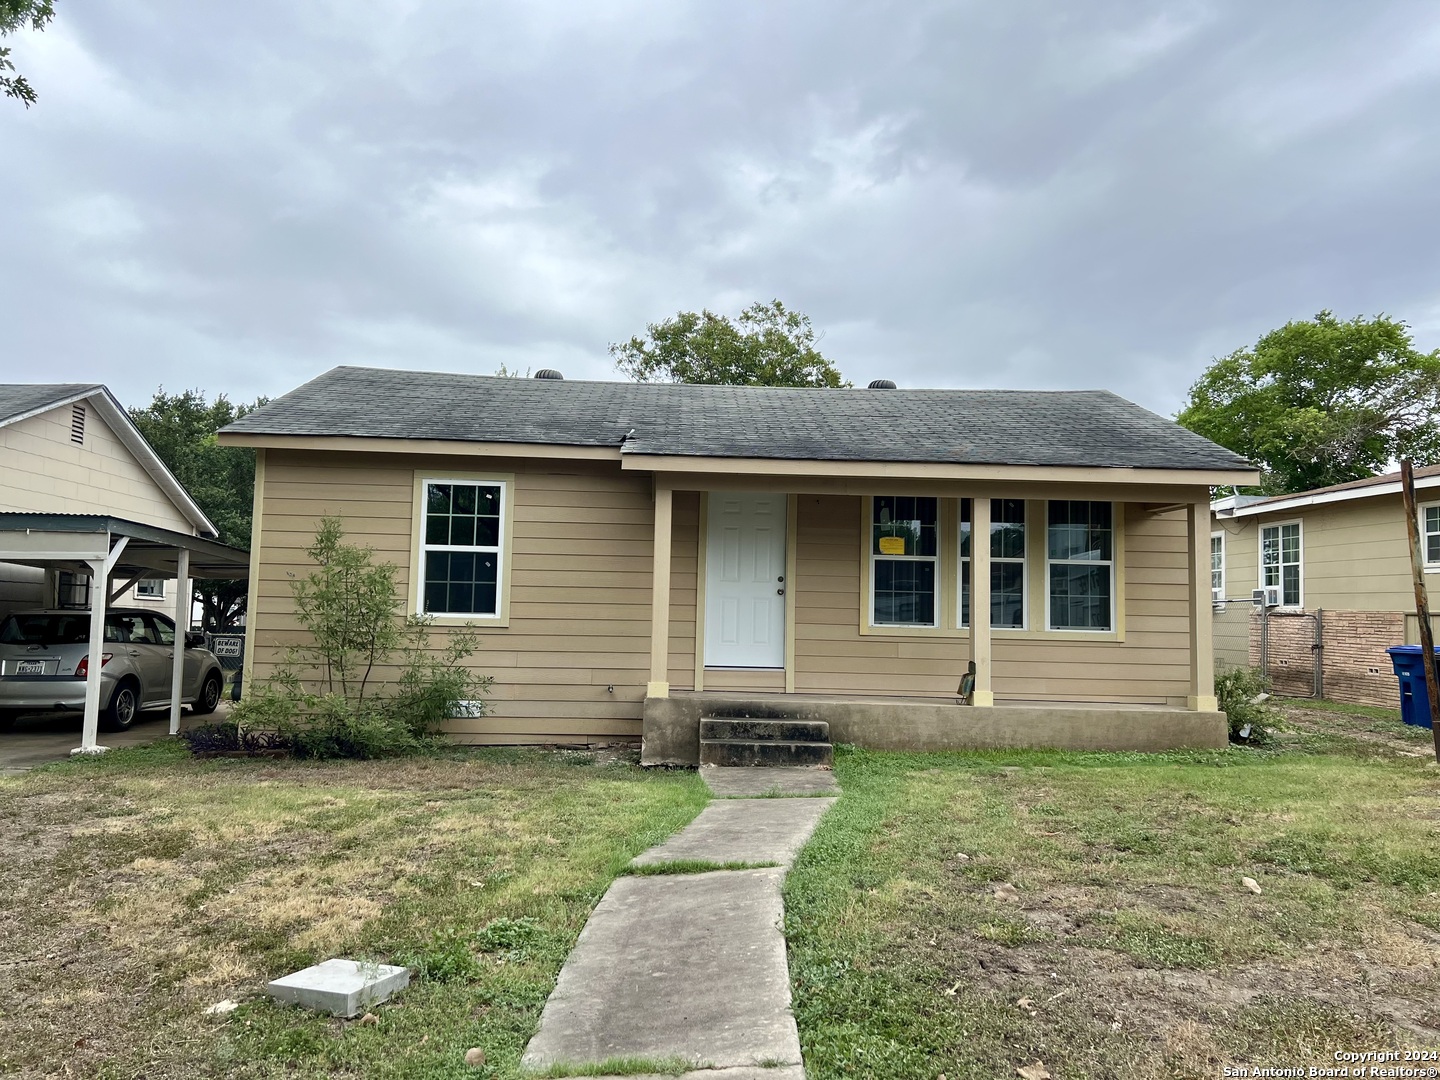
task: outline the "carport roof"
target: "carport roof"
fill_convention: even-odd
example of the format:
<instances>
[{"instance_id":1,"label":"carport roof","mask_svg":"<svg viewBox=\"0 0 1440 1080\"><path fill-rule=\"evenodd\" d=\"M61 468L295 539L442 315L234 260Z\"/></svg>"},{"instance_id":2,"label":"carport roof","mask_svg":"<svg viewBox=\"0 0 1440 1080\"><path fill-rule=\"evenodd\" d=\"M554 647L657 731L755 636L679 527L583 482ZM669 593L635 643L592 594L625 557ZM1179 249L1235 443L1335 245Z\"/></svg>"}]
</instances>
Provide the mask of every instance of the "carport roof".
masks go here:
<instances>
[{"instance_id":1,"label":"carport roof","mask_svg":"<svg viewBox=\"0 0 1440 1080\"><path fill-rule=\"evenodd\" d=\"M116 575L144 574L157 577L176 577L179 549L190 551L189 576L193 578L231 580L249 577L250 553L212 540L115 517L101 515L0 512L0 561L43 567L67 563L84 564L82 549L85 537L106 538L93 546L103 556L120 537L129 541L115 568Z\"/></svg>"}]
</instances>

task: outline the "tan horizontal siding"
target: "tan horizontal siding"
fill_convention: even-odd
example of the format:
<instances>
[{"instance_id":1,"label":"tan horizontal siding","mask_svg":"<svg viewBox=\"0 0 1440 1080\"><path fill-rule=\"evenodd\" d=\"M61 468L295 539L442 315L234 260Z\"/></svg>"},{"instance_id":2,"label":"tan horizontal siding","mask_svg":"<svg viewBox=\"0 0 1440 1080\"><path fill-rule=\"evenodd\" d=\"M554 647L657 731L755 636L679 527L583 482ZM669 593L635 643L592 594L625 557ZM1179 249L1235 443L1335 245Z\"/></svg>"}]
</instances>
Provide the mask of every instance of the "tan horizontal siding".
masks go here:
<instances>
[{"instance_id":1,"label":"tan horizontal siding","mask_svg":"<svg viewBox=\"0 0 1440 1080\"><path fill-rule=\"evenodd\" d=\"M65 405L0 428L0 511L19 512L111 515L187 534L195 532L194 526L87 401L83 444L71 441L72 405Z\"/></svg>"},{"instance_id":2,"label":"tan horizontal siding","mask_svg":"<svg viewBox=\"0 0 1440 1080\"><path fill-rule=\"evenodd\" d=\"M449 729L467 742L545 742L637 737L649 660L652 501L648 478L626 475L613 466L560 464L565 472L548 472L545 463L505 459L475 460L272 450L268 452L262 503L262 566L253 618L258 678L273 670L285 647L305 641L294 619L290 577L313 569L305 552L323 515L341 516L349 540L366 544L398 567L402 586L408 587L413 557L415 475L514 474L509 627L475 625L480 647L470 664L495 678L487 717L452 721ZM692 591L689 619L693 625L694 553L688 571L677 564L676 585ZM434 642L440 644L451 631L437 627ZM674 628L685 633L683 617Z\"/></svg>"},{"instance_id":3,"label":"tan horizontal siding","mask_svg":"<svg viewBox=\"0 0 1440 1080\"><path fill-rule=\"evenodd\" d=\"M993 633L994 689L1001 700L1090 700L1173 704L1189 695L1188 542L1184 512L1150 515L1127 507L1124 541L1124 588L1125 640L1078 640ZM855 496L805 496L799 499L798 571L791 595L796 606L795 676L797 693L879 693L934 697L954 696L970 657L969 637L934 634L862 634L861 501ZM1030 626L1044 627L1044 598L1032 587ZM1043 561L1043 537L1032 529L1030 557ZM953 597L941 595L940 603L953 603Z\"/></svg>"},{"instance_id":4,"label":"tan horizontal siding","mask_svg":"<svg viewBox=\"0 0 1440 1080\"><path fill-rule=\"evenodd\" d=\"M736 669L707 667L704 671L704 690L711 691L760 692L783 693L785 686L784 669Z\"/></svg>"}]
</instances>

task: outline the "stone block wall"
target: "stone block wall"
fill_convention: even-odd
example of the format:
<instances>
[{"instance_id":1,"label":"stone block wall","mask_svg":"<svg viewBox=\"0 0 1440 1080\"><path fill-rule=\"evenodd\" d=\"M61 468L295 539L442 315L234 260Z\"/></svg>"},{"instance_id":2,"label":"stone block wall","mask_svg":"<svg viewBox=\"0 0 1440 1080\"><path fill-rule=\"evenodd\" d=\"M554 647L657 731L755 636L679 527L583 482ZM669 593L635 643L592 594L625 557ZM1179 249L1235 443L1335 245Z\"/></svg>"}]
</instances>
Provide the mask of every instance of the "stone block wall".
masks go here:
<instances>
[{"instance_id":1,"label":"stone block wall","mask_svg":"<svg viewBox=\"0 0 1440 1080\"><path fill-rule=\"evenodd\" d=\"M1398 688L1386 647L1405 642L1405 613L1325 610L1317 616L1323 618L1323 688L1326 699L1398 709ZM1270 612L1269 617L1269 674L1275 694L1302 697L1313 694L1315 653L1314 648L1317 612ZM1250 630L1250 661L1252 667L1260 667L1261 615L1252 612Z\"/></svg>"}]
</instances>

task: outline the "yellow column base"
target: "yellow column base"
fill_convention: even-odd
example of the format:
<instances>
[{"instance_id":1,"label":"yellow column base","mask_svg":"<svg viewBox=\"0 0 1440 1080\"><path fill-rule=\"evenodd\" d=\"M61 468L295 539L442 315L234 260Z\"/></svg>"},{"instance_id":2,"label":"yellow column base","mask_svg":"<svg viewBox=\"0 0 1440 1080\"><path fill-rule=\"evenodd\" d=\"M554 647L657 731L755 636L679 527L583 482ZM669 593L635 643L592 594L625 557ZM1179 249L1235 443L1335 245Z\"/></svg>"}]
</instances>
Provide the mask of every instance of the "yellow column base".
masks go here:
<instances>
[{"instance_id":1,"label":"yellow column base","mask_svg":"<svg viewBox=\"0 0 1440 1080\"><path fill-rule=\"evenodd\" d=\"M1216 697L1212 696L1189 696L1187 699L1187 708L1191 711L1202 711L1213 712L1218 711L1218 702Z\"/></svg>"},{"instance_id":2,"label":"yellow column base","mask_svg":"<svg viewBox=\"0 0 1440 1080\"><path fill-rule=\"evenodd\" d=\"M647 681L646 696L650 697L665 698L669 696L669 685L668 681Z\"/></svg>"},{"instance_id":3,"label":"yellow column base","mask_svg":"<svg viewBox=\"0 0 1440 1080\"><path fill-rule=\"evenodd\" d=\"M977 690L972 692L972 706L994 706L994 695L992 691Z\"/></svg>"}]
</instances>

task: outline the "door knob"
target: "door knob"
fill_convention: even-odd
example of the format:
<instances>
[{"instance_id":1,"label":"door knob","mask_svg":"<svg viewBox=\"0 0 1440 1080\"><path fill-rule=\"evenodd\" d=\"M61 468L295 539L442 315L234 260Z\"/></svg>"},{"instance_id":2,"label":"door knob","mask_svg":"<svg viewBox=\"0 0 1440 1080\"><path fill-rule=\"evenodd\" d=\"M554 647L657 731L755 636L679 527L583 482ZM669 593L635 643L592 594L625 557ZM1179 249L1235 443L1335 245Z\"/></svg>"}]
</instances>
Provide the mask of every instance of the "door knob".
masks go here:
<instances>
[{"instance_id":1,"label":"door knob","mask_svg":"<svg viewBox=\"0 0 1440 1080\"><path fill-rule=\"evenodd\" d=\"M785 591L782 587L776 590L777 595L784 595Z\"/></svg>"}]
</instances>

